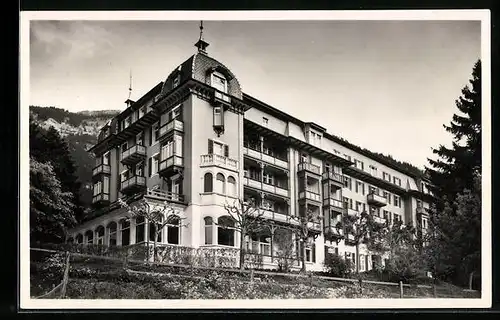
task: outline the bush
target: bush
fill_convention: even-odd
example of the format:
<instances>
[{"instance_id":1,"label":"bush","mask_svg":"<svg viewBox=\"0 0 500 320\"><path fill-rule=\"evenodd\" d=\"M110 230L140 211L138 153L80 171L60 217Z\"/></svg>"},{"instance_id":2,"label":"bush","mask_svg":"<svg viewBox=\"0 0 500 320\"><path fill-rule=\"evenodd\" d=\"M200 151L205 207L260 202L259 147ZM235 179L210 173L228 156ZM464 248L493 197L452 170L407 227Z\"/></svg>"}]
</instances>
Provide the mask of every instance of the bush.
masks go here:
<instances>
[{"instance_id":1,"label":"bush","mask_svg":"<svg viewBox=\"0 0 500 320\"><path fill-rule=\"evenodd\" d=\"M326 268L328 275L336 277L341 277L345 278L350 276L352 271L352 263L348 260L343 259L340 255L336 254L327 253L325 256L324 267Z\"/></svg>"}]
</instances>

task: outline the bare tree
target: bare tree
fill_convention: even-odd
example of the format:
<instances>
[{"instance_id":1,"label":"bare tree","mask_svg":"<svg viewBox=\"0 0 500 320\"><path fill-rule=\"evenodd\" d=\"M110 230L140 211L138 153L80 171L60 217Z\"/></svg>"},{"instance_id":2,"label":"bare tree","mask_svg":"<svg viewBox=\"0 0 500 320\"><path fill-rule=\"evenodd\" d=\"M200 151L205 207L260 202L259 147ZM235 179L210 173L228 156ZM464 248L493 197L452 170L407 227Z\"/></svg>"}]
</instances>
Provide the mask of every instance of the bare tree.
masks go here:
<instances>
[{"instance_id":1,"label":"bare tree","mask_svg":"<svg viewBox=\"0 0 500 320\"><path fill-rule=\"evenodd\" d=\"M313 241L321 234L318 232L311 232L313 226L317 225L321 223L321 217L309 209L306 209L304 213L298 216L290 216L290 220L296 222L298 226L290 228L294 233L298 239L300 243L300 253L302 265L301 266L301 272L306 273L306 243L311 237Z\"/></svg>"},{"instance_id":2,"label":"bare tree","mask_svg":"<svg viewBox=\"0 0 500 320\"><path fill-rule=\"evenodd\" d=\"M234 221L234 225L233 227L240 235L240 257L239 266L240 270L244 269L245 252L244 247L244 238L254 232L260 231L263 227L264 223L263 216L265 212L259 209L255 204L255 200L251 199L248 201L237 199L232 205L228 204L223 205L226 211ZM223 228L227 228L228 226L221 224L216 224Z\"/></svg>"},{"instance_id":3,"label":"bare tree","mask_svg":"<svg viewBox=\"0 0 500 320\"><path fill-rule=\"evenodd\" d=\"M174 208L165 200L162 205L153 205L146 200L142 199L130 205L121 199L119 199L118 202L120 206L126 208L128 212L133 218L142 217L149 226L149 228L153 228L154 239L153 240L153 261L156 262L157 254L157 245L158 237L162 230L168 225L172 223L175 219L179 219L178 227L187 227L187 224L182 224L181 221L185 219L178 216L175 212ZM147 249L147 261L149 261L150 235L145 233Z\"/></svg>"},{"instance_id":4,"label":"bare tree","mask_svg":"<svg viewBox=\"0 0 500 320\"><path fill-rule=\"evenodd\" d=\"M368 247L374 248L380 244L380 240L384 233L386 226L384 223L375 221L374 216L364 211L355 215L351 215L344 213L342 220L342 224L337 224L338 230L343 229L343 238L350 240L355 244L356 252L356 259L355 263L356 273L359 274L359 248L362 243L366 243ZM348 238L352 235L352 239Z\"/></svg>"},{"instance_id":5,"label":"bare tree","mask_svg":"<svg viewBox=\"0 0 500 320\"><path fill-rule=\"evenodd\" d=\"M280 271L287 272L289 271L293 260L294 260L294 246L291 229L287 228L279 227L274 226L273 233L273 244L276 244L277 249L276 252L276 258L278 262L278 268Z\"/></svg>"}]
</instances>

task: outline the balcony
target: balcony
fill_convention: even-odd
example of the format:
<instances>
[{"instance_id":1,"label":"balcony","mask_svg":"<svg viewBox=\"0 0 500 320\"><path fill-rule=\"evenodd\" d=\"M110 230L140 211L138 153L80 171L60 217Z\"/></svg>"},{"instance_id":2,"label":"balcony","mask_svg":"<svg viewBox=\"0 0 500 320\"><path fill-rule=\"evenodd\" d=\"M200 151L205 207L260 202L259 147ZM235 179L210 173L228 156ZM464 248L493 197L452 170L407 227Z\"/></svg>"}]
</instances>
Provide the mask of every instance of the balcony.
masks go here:
<instances>
[{"instance_id":1,"label":"balcony","mask_svg":"<svg viewBox=\"0 0 500 320\"><path fill-rule=\"evenodd\" d=\"M367 200L368 204L373 205L379 207L383 207L387 205L387 199L382 196L373 193L369 193L367 196Z\"/></svg>"},{"instance_id":2,"label":"balcony","mask_svg":"<svg viewBox=\"0 0 500 320\"><path fill-rule=\"evenodd\" d=\"M220 91L216 90L215 89L214 97L214 101L220 103L227 105L231 105L231 97L228 95Z\"/></svg>"},{"instance_id":3,"label":"balcony","mask_svg":"<svg viewBox=\"0 0 500 320\"><path fill-rule=\"evenodd\" d=\"M146 192L145 197L162 201L173 202L178 202L183 203L184 201L184 195L171 192L159 189L147 189Z\"/></svg>"},{"instance_id":4,"label":"balcony","mask_svg":"<svg viewBox=\"0 0 500 320\"><path fill-rule=\"evenodd\" d=\"M420 215L428 215L427 210L423 207L421 206L417 206L416 211L417 214Z\"/></svg>"},{"instance_id":5,"label":"balcony","mask_svg":"<svg viewBox=\"0 0 500 320\"><path fill-rule=\"evenodd\" d=\"M92 201L92 203L93 205L102 206L108 205L110 202L109 194L105 193L100 193L98 194L93 196Z\"/></svg>"},{"instance_id":6,"label":"balcony","mask_svg":"<svg viewBox=\"0 0 500 320\"><path fill-rule=\"evenodd\" d=\"M320 176L320 167L316 165L310 163L304 162L302 162L298 164L298 169L296 170L300 173L301 172L308 172L318 176Z\"/></svg>"},{"instance_id":7,"label":"balcony","mask_svg":"<svg viewBox=\"0 0 500 320\"><path fill-rule=\"evenodd\" d=\"M321 203L320 194L312 191L306 190L304 191L300 191L298 196L299 200L310 200L319 203Z\"/></svg>"},{"instance_id":8,"label":"balcony","mask_svg":"<svg viewBox=\"0 0 500 320\"><path fill-rule=\"evenodd\" d=\"M238 170L239 166L239 162L236 160L221 155L215 154L207 154L205 155L201 155L201 162L200 166L202 167L215 166L221 167L226 169L235 171Z\"/></svg>"},{"instance_id":9,"label":"balcony","mask_svg":"<svg viewBox=\"0 0 500 320\"><path fill-rule=\"evenodd\" d=\"M359 211L357 211L353 209L348 208L346 209L347 211L347 215L352 216L356 216L360 214Z\"/></svg>"},{"instance_id":10,"label":"balcony","mask_svg":"<svg viewBox=\"0 0 500 320\"><path fill-rule=\"evenodd\" d=\"M263 208L259 208L260 212L262 215L261 217L264 219L289 224L298 225L300 221L296 218L284 213L281 213L270 210Z\"/></svg>"},{"instance_id":11,"label":"balcony","mask_svg":"<svg viewBox=\"0 0 500 320\"><path fill-rule=\"evenodd\" d=\"M183 122L179 120L175 119L171 121L164 125L159 128L159 134L158 139L161 139L168 136L171 132L175 131L179 132L183 132Z\"/></svg>"},{"instance_id":12,"label":"balcony","mask_svg":"<svg viewBox=\"0 0 500 320\"><path fill-rule=\"evenodd\" d=\"M344 212L344 207L342 201L329 197L330 198L323 199L323 207L329 207L335 211L341 214Z\"/></svg>"},{"instance_id":13,"label":"balcony","mask_svg":"<svg viewBox=\"0 0 500 320\"><path fill-rule=\"evenodd\" d=\"M110 175L111 171L110 165L102 164L93 168L92 172L92 176L96 176L102 174Z\"/></svg>"},{"instance_id":14,"label":"balcony","mask_svg":"<svg viewBox=\"0 0 500 320\"><path fill-rule=\"evenodd\" d=\"M332 224L328 226L325 226L324 231L326 238L330 240L342 238L343 234L344 234L343 229L340 228L340 229L335 226L335 224Z\"/></svg>"},{"instance_id":15,"label":"balcony","mask_svg":"<svg viewBox=\"0 0 500 320\"><path fill-rule=\"evenodd\" d=\"M162 177L167 177L180 171L182 171L183 167L183 159L181 156L173 155L163 160L159 163L159 175L164 176Z\"/></svg>"},{"instance_id":16,"label":"balcony","mask_svg":"<svg viewBox=\"0 0 500 320\"><path fill-rule=\"evenodd\" d=\"M143 176L132 176L126 180L121 182L121 192L125 194L128 194L136 192L142 190L146 188L146 178Z\"/></svg>"},{"instance_id":17,"label":"balcony","mask_svg":"<svg viewBox=\"0 0 500 320\"><path fill-rule=\"evenodd\" d=\"M322 176L323 181L330 181L335 188L336 186L336 189L341 189L343 186L343 179L341 174L327 171L323 173Z\"/></svg>"},{"instance_id":18,"label":"balcony","mask_svg":"<svg viewBox=\"0 0 500 320\"><path fill-rule=\"evenodd\" d=\"M252 149L253 148L244 147L244 155L246 155L252 158L262 160L269 164L288 170L289 166L288 161L275 157L269 155L258 150Z\"/></svg>"},{"instance_id":19,"label":"balcony","mask_svg":"<svg viewBox=\"0 0 500 320\"><path fill-rule=\"evenodd\" d=\"M135 145L126 150L122 152L121 159L122 164L127 165L131 165L136 163L146 158L146 147L142 145Z\"/></svg>"},{"instance_id":20,"label":"balcony","mask_svg":"<svg viewBox=\"0 0 500 320\"><path fill-rule=\"evenodd\" d=\"M267 192L273 194L279 195L283 197L289 197L289 190L278 186L265 183L262 182L248 177L244 177L243 181L244 185L249 187Z\"/></svg>"}]
</instances>

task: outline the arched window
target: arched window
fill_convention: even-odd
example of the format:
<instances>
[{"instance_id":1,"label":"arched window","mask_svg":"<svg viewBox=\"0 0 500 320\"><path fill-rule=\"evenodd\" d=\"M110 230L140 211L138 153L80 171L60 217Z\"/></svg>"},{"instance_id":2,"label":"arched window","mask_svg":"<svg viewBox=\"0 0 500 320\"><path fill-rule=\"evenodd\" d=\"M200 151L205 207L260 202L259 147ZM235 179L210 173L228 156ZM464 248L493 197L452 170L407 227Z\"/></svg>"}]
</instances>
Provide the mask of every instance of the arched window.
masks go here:
<instances>
[{"instance_id":1,"label":"arched window","mask_svg":"<svg viewBox=\"0 0 500 320\"><path fill-rule=\"evenodd\" d=\"M218 219L218 245L234 246L234 238L235 234L234 225L234 221L231 217L227 216L223 216Z\"/></svg>"},{"instance_id":2,"label":"arched window","mask_svg":"<svg viewBox=\"0 0 500 320\"><path fill-rule=\"evenodd\" d=\"M108 239L107 244L108 242L109 246L116 246L117 244L117 223L115 222L111 222L107 225L108 233Z\"/></svg>"},{"instance_id":3,"label":"arched window","mask_svg":"<svg viewBox=\"0 0 500 320\"><path fill-rule=\"evenodd\" d=\"M206 173L204 176L204 192L213 192L213 177L211 173Z\"/></svg>"},{"instance_id":4,"label":"arched window","mask_svg":"<svg viewBox=\"0 0 500 320\"><path fill-rule=\"evenodd\" d=\"M139 243L145 241L145 218L141 216L136 218L136 243Z\"/></svg>"},{"instance_id":5,"label":"arched window","mask_svg":"<svg viewBox=\"0 0 500 320\"><path fill-rule=\"evenodd\" d=\"M149 223L149 239L150 241L154 241L155 235L157 231L158 230L159 230L156 241L159 242L163 241L162 240L162 233L160 229L161 227L162 220L160 217L159 221L155 221L157 222L155 223L151 221Z\"/></svg>"},{"instance_id":6,"label":"arched window","mask_svg":"<svg viewBox=\"0 0 500 320\"><path fill-rule=\"evenodd\" d=\"M121 244L123 246L125 246L130 244L130 220L128 219L122 219L120 220Z\"/></svg>"},{"instance_id":7,"label":"arched window","mask_svg":"<svg viewBox=\"0 0 500 320\"><path fill-rule=\"evenodd\" d=\"M213 244L213 221L212 217L205 217L204 220L204 224L205 240L205 244Z\"/></svg>"},{"instance_id":8,"label":"arched window","mask_svg":"<svg viewBox=\"0 0 500 320\"><path fill-rule=\"evenodd\" d=\"M225 178L223 174L219 173L216 176L216 182L215 191L218 193L225 194Z\"/></svg>"},{"instance_id":9,"label":"arched window","mask_svg":"<svg viewBox=\"0 0 500 320\"><path fill-rule=\"evenodd\" d=\"M79 233L79 234L76 235L76 243L79 244L83 244L83 235Z\"/></svg>"},{"instance_id":10,"label":"arched window","mask_svg":"<svg viewBox=\"0 0 500 320\"><path fill-rule=\"evenodd\" d=\"M95 232L96 234L97 243L98 245L102 245L104 244L104 240L105 230L103 226L98 226Z\"/></svg>"},{"instance_id":11,"label":"arched window","mask_svg":"<svg viewBox=\"0 0 500 320\"><path fill-rule=\"evenodd\" d=\"M91 230L87 230L85 233L86 244L93 244L93 232Z\"/></svg>"},{"instance_id":12,"label":"arched window","mask_svg":"<svg viewBox=\"0 0 500 320\"><path fill-rule=\"evenodd\" d=\"M231 197L236 197L237 195L236 181L234 177L230 176L229 176L227 181L228 183L228 195L233 196Z\"/></svg>"},{"instance_id":13,"label":"arched window","mask_svg":"<svg viewBox=\"0 0 500 320\"><path fill-rule=\"evenodd\" d=\"M180 221L179 217L175 216L171 216L166 219L168 219L167 228L167 243L172 244L180 244Z\"/></svg>"}]
</instances>

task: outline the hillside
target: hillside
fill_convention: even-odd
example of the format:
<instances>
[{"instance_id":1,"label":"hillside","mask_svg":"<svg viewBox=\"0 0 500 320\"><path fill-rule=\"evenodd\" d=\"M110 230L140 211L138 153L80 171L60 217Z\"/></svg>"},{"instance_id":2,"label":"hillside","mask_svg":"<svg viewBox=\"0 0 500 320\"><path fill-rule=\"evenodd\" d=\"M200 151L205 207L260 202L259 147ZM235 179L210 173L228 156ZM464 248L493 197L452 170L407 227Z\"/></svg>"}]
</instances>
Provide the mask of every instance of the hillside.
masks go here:
<instances>
[{"instance_id":1,"label":"hillside","mask_svg":"<svg viewBox=\"0 0 500 320\"><path fill-rule=\"evenodd\" d=\"M48 107L30 106L30 119L40 125L43 129L48 129L53 126L68 143L73 159L77 167L77 176L82 185L80 192L81 199L86 207L90 206L92 198L91 184L92 170L95 164L95 161L92 155L86 151L97 142L97 138L100 128L120 112L119 110L85 111L74 113L63 109L52 107Z\"/></svg>"}]
</instances>

